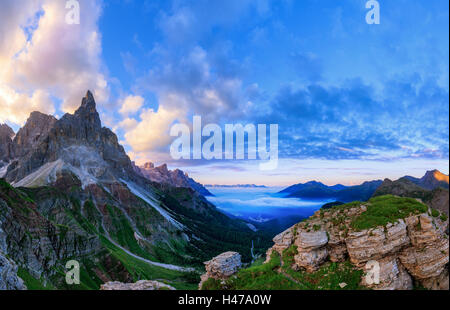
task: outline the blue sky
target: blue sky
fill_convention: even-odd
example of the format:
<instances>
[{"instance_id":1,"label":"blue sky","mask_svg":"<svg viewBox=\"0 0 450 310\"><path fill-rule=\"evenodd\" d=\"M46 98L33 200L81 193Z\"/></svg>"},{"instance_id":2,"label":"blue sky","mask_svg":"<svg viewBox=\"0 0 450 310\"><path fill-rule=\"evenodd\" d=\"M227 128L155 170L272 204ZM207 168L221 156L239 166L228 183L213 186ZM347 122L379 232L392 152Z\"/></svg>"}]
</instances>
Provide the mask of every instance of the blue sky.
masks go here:
<instances>
[{"instance_id":1,"label":"blue sky","mask_svg":"<svg viewBox=\"0 0 450 310\"><path fill-rule=\"evenodd\" d=\"M449 1L439 0L380 0L381 25L368 25L365 21L365 0L226 0L166 0L162 1L113 0L97 3L98 14L92 17L81 1L81 27L88 17L94 19L100 52L96 61L96 69L107 82L108 99L98 101L103 122L115 130L132 158L138 161L168 162L170 167L181 167L205 183L251 183L281 185L316 179L329 183L355 184L363 180L388 177L395 178L407 174L422 176L426 170L437 168L448 174L449 144L449 41ZM205 122L223 123L279 123L280 147L280 164L278 171L260 172L252 161L174 161L167 155L171 140L167 130L173 122L190 122L194 114L202 116ZM60 116L65 109L55 93L55 114ZM126 113L122 109L128 97L131 108Z\"/></svg>"}]
</instances>

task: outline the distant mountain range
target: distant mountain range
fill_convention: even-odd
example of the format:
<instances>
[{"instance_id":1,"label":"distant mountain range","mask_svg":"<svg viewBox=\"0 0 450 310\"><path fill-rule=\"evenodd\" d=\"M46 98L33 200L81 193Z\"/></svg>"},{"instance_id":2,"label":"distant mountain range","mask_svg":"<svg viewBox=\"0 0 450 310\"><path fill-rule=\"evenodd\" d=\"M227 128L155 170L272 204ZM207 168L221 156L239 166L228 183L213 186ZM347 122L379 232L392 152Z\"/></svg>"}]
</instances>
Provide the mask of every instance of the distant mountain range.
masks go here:
<instances>
[{"instance_id":1,"label":"distant mountain range","mask_svg":"<svg viewBox=\"0 0 450 310\"><path fill-rule=\"evenodd\" d=\"M279 192L287 197L292 197L306 199L332 199L344 203L357 200L361 201L365 201L369 199L377 193L390 194L401 196L418 197L429 191L440 189L449 190L449 177L437 170L427 171L423 178L415 178L410 176L406 176L394 182L388 179L383 181L377 180L366 182L356 186L346 186L339 184L332 186L328 186L322 183L315 181L293 185Z\"/></svg>"},{"instance_id":2,"label":"distant mountain range","mask_svg":"<svg viewBox=\"0 0 450 310\"><path fill-rule=\"evenodd\" d=\"M380 179L375 181L365 182L363 184L355 186L345 186L340 184L332 186L328 186L320 182L314 181L293 185L281 191L280 193L292 198L292 197L306 199L332 199L344 202L348 202L357 200L364 201L370 198L378 187L383 183Z\"/></svg>"},{"instance_id":3,"label":"distant mountain range","mask_svg":"<svg viewBox=\"0 0 450 310\"><path fill-rule=\"evenodd\" d=\"M267 188L267 187L263 185L247 184L226 185L222 185L214 184L214 185L208 184L209 185L205 185L205 187L214 188Z\"/></svg>"}]
</instances>

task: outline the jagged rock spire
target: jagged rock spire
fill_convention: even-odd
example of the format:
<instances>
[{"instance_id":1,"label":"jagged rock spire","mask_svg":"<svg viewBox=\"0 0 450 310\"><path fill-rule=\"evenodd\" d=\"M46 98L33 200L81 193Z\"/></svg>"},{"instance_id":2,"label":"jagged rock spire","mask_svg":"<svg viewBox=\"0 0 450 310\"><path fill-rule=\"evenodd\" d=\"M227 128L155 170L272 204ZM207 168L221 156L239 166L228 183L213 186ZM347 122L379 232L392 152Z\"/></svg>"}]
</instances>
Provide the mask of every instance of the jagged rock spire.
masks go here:
<instances>
[{"instance_id":1,"label":"jagged rock spire","mask_svg":"<svg viewBox=\"0 0 450 310\"><path fill-rule=\"evenodd\" d=\"M74 116L80 119L89 130L95 130L101 128L101 121L98 113L96 109L96 103L93 94L88 90L85 97L82 100L81 106L75 112Z\"/></svg>"},{"instance_id":2,"label":"jagged rock spire","mask_svg":"<svg viewBox=\"0 0 450 310\"><path fill-rule=\"evenodd\" d=\"M82 100L82 104L81 106L83 107L92 106L95 110L96 106L96 105L94 97L90 90L88 90L85 96Z\"/></svg>"}]
</instances>

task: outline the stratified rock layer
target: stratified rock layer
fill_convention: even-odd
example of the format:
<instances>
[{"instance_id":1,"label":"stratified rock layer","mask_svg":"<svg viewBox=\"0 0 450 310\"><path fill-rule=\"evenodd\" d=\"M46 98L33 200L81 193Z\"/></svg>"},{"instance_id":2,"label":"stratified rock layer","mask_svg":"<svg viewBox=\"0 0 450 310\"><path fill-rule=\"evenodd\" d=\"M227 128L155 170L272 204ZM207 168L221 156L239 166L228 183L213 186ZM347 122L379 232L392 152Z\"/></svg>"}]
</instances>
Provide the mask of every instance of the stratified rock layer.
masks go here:
<instances>
[{"instance_id":1,"label":"stratified rock layer","mask_svg":"<svg viewBox=\"0 0 450 310\"><path fill-rule=\"evenodd\" d=\"M412 290L414 281L427 289L448 289L448 266L449 258L448 221L445 217L431 217L431 212L409 216L386 225L363 230L353 230L351 224L352 220L367 211L367 206L362 204L351 207L319 211L311 218L290 228L273 239L275 245L267 251L267 262L274 250L281 254L292 245L296 245L296 251L294 269L304 268L309 272L315 272L325 261L342 262L348 258L353 265L365 271L366 275L373 271L374 263L377 269L379 281L375 282L363 276L361 284L371 289L384 290Z\"/></svg>"},{"instance_id":2,"label":"stratified rock layer","mask_svg":"<svg viewBox=\"0 0 450 310\"><path fill-rule=\"evenodd\" d=\"M241 268L242 264L241 259L241 255L236 252L225 252L216 257L211 260L204 263L205 265L206 273L201 276L201 281L198 288L201 288L203 284L207 279L212 278L218 280L223 280L228 278L237 272Z\"/></svg>"}]
</instances>

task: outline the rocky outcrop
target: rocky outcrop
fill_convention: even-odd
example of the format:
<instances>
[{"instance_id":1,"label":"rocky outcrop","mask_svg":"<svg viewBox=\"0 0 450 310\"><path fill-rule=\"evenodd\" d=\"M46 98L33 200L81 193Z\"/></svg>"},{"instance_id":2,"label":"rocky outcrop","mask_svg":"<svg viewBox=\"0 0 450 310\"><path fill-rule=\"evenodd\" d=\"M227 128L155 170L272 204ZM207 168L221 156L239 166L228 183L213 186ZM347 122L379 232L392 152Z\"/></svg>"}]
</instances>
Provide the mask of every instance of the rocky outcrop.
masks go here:
<instances>
[{"instance_id":1,"label":"rocky outcrop","mask_svg":"<svg viewBox=\"0 0 450 310\"><path fill-rule=\"evenodd\" d=\"M281 254L284 250L292 246L296 247L294 270L302 268L309 272L314 272L324 263L329 260L335 262L343 261L347 259L356 267L368 273L371 269L374 261L379 268L379 282L367 281L364 276L360 284L372 289L390 290L394 289L405 290L412 289L414 282L430 289L439 289L448 287L449 242L447 233L448 219L442 216L432 216L431 210L425 213L416 214L401 218L384 226L374 226L373 228L360 230L351 227L354 220L364 215L371 203L362 204L346 205L326 210L320 210L312 217L306 221L298 224L277 236L273 240L275 244L267 253L267 262L274 250Z\"/></svg>"},{"instance_id":2,"label":"rocky outcrop","mask_svg":"<svg viewBox=\"0 0 450 310\"><path fill-rule=\"evenodd\" d=\"M294 257L297 267L301 267L305 268L308 272L312 272L316 271L321 264L325 262L328 256L328 250L326 246L328 242L328 238L326 232L324 231L313 232L299 231L295 238L295 242L294 243L297 247L297 255Z\"/></svg>"},{"instance_id":3,"label":"rocky outcrop","mask_svg":"<svg viewBox=\"0 0 450 310\"><path fill-rule=\"evenodd\" d=\"M395 224L390 223L385 227L378 227L374 229L357 232L350 232L345 240L348 252L351 262L358 266L362 266L371 260L377 260L399 251L401 249L410 243L404 220L399 220L399 222Z\"/></svg>"},{"instance_id":4,"label":"rocky outcrop","mask_svg":"<svg viewBox=\"0 0 450 310\"><path fill-rule=\"evenodd\" d=\"M413 282L412 278L408 273L406 269L399 261L395 256L388 256L377 261L378 265L379 271L378 279L379 283L374 283L374 281L367 281L367 276L362 277L362 285L375 290L409 290L413 289ZM370 272L373 267L372 265L365 265L363 268L366 274Z\"/></svg>"},{"instance_id":5,"label":"rocky outcrop","mask_svg":"<svg viewBox=\"0 0 450 310\"><path fill-rule=\"evenodd\" d=\"M211 278L218 280L224 280L228 278L237 272L242 266L241 257L239 253L235 252L225 252L216 257L211 260L204 263L205 265L206 273L201 276L201 281L198 287L201 289L204 282Z\"/></svg>"},{"instance_id":6,"label":"rocky outcrop","mask_svg":"<svg viewBox=\"0 0 450 310\"><path fill-rule=\"evenodd\" d=\"M290 247L294 240L293 229L293 227L292 227L277 235L273 238L274 246L267 251L266 256L266 263L269 261L273 252L274 251L278 252L281 255L284 250Z\"/></svg>"},{"instance_id":7,"label":"rocky outcrop","mask_svg":"<svg viewBox=\"0 0 450 310\"><path fill-rule=\"evenodd\" d=\"M176 289L171 286L157 281L152 281L142 280L135 283L123 283L115 281L116 282L108 282L102 285L101 286L101 290L121 290L123 291L130 290L174 290Z\"/></svg>"}]
</instances>

